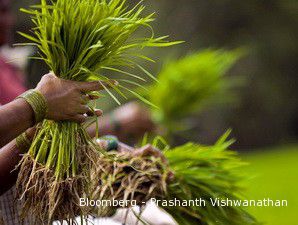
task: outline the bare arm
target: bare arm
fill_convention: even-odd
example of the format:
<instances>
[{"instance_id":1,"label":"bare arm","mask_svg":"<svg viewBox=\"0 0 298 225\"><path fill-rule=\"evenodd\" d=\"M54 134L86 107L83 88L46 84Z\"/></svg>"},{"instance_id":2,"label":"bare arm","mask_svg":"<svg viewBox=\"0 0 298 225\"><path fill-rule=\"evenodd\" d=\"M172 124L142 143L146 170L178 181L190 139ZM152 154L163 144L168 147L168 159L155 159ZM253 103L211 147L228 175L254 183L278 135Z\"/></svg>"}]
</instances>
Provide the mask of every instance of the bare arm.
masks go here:
<instances>
[{"instance_id":1,"label":"bare arm","mask_svg":"<svg viewBox=\"0 0 298 225\"><path fill-rule=\"evenodd\" d=\"M89 97L84 93L92 91L99 91L103 89L102 83L96 82L78 82L59 79L54 74L46 74L40 81L36 88L45 98L45 100L48 106L48 111L45 119L49 119L57 121L66 120L74 121L80 123L84 122L86 118L85 114L92 113L87 104ZM7 144L27 129L35 124L34 112L29 104L24 99L17 99L12 102L0 107L0 148Z\"/></svg>"},{"instance_id":2,"label":"bare arm","mask_svg":"<svg viewBox=\"0 0 298 225\"><path fill-rule=\"evenodd\" d=\"M154 122L153 122L149 111L141 105L135 102L130 102L118 108L111 113L102 117L99 124L99 136L108 135L113 135L118 137L121 141L131 143L136 143L134 142L143 136L146 132L150 132L156 129ZM94 138L96 131L96 125L94 124L87 129L89 134Z\"/></svg>"},{"instance_id":3,"label":"bare arm","mask_svg":"<svg viewBox=\"0 0 298 225\"><path fill-rule=\"evenodd\" d=\"M11 188L15 183L17 178L18 171L14 170L20 161L22 156L16 145L16 141L14 140L2 148L0 150L0 195L1 195ZM35 129L31 129L26 132L27 136L30 140L32 140L34 135Z\"/></svg>"},{"instance_id":4,"label":"bare arm","mask_svg":"<svg viewBox=\"0 0 298 225\"><path fill-rule=\"evenodd\" d=\"M15 139L1 149L0 150L0 196L12 187L15 183L17 179L18 171L14 170L20 161L22 156L21 157L21 152L17 149ZM130 152L134 156L147 155L151 155L156 157L160 157L166 164L166 160L160 151L154 148L150 145L147 145L141 148L136 149L127 145L123 143L119 142L117 151L120 153L126 153ZM106 149L108 143L106 140L102 140L98 139L97 142L103 149ZM26 132L27 136L30 140L33 140L35 129L30 129Z\"/></svg>"},{"instance_id":5,"label":"bare arm","mask_svg":"<svg viewBox=\"0 0 298 225\"><path fill-rule=\"evenodd\" d=\"M109 135L113 135L119 137L121 131L116 129L115 125L110 117L110 115L104 115L100 120L98 126L99 124L98 131L100 136ZM95 137L96 135L96 125L95 123L91 125L87 128L87 130L88 134L92 137Z\"/></svg>"},{"instance_id":6,"label":"bare arm","mask_svg":"<svg viewBox=\"0 0 298 225\"><path fill-rule=\"evenodd\" d=\"M25 100L21 99L17 99L12 102L0 107L0 148L11 141L30 127L34 126L34 115L33 111L31 107Z\"/></svg>"},{"instance_id":7,"label":"bare arm","mask_svg":"<svg viewBox=\"0 0 298 225\"><path fill-rule=\"evenodd\" d=\"M86 120L86 115L91 113L89 107L86 105L90 97L84 93L92 91L99 91L103 89L102 83L96 82L78 82L59 79L54 74L49 74L44 76L36 88L45 97L48 107L48 112L45 119L57 120L55 121L66 120L82 123ZM24 99L17 99L10 103L0 107L0 194L6 191L15 183L17 172L10 173L20 161L20 152L16 146L15 138L27 129L35 124L34 112L30 105ZM94 113L101 116L102 111L98 110Z\"/></svg>"},{"instance_id":8,"label":"bare arm","mask_svg":"<svg viewBox=\"0 0 298 225\"><path fill-rule=\"evenodd\" d=\"M18 174L18 170L14 170L19 163L22 157L22 152L20 152L16 145L16 141L14 140L0 149L0 196L3 194L12 187L13 187L16 182ZM133 152L134 148L122 143L119 143L118 151L121 152ZM34 128L30 128L30 129L26 131L27 137L32 141L35 133L35 129ZM102 147L106 146L107 142L103 140L98 142Z\"/></svg>"}]
</instances>

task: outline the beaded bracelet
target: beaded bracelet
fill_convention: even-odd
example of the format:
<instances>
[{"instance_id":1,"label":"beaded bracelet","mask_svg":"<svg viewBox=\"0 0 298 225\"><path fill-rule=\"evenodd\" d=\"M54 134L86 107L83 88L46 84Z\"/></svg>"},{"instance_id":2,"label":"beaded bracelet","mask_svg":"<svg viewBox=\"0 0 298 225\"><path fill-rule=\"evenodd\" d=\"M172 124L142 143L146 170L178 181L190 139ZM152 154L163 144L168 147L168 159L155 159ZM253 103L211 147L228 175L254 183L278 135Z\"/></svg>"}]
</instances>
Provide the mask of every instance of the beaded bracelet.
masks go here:
<instances>
[{"instance_id":1,"label":"beaded bracelet","mask_svg":"<svg viewBox=\"0 0 298 225\"><path fill-rule=\"evenodd\" d=\"M48 110L48 106L45 98L38 90L32 89L27 91L18 97L24 99L32 108L34 112L35 120L36 123L41 122L47 116Z\"/></svg>"},{"instance_id":2,"label":"beaded bracelet","mask_svg":"<svg viewBox=\"0 0 298 225\"><path fill-rule=\"evenodd\" d=\"M16 145L18 149L21 153L25 153L30 147L31 146L31 142L28 137L25 131L24 133L23 133L16 138Z\"/></svg>"}]
</instances>

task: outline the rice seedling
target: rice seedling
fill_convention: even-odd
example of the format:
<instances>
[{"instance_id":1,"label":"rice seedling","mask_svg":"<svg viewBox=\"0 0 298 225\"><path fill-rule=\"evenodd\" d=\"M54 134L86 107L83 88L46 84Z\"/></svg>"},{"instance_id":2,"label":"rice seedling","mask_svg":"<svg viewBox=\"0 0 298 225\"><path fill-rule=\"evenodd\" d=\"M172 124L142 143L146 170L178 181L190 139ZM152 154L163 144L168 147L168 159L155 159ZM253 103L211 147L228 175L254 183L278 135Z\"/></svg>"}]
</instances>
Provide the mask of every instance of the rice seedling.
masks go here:
<instances>
[{"instance_id":1,"label":"rice seedling","mask_svg":"<svg viewBox=\"0 0 298 225\"><path fill-rule=\"evenodd\" d=\"M109 157L103 155L97 158L98 162L96 168L92 171L95 190L92 191L92 197L102 202L115 200L119 202L125 202L128 204L125 208L137 205L142 206L153 197L159 196L161 198L165 195L167 186L167 167L162 163L160 159L153 157L133 156L132 158L130 153L122 153L108 152ZM93 214L97 216L108 216L113 215L117 207L114 207L102 205L102 206L94 208Z\"/></svg>"},{"instance_id":2,"label":"rice seedling","mask_svg":"<svg viewBox=\"0 0 298 225\"><path fill-rule=\"evenodd\" d=\"M233 98L232 88L239 84L239 77L232 77L226 76L228 71L243 54L242 49L230 50L221 50L207 49L189 55L178 60L171 61L165 64L157 77L159 82L153 83L143 94L157 107L152 109L152 113L154 118L158 124L163 124L166 128L168 133L172 134L179 130L183 130L187 128L186 122L180 122L195 114L197 115L201 110L212 104L222 102L227 102Z\"/></svg>"},{"instance_id":3,"label":"rice seedling","mask_svg":"<svg viewBox=\"0 0 298 225\"><path fill-rule=\"evenodd\" d=\"M132 158L127 154L106 153L100 150L94 143L81 125L69 122L57 122L46 120L38 125L36 135L28 153L23 158L20 164L20 169L17 185L19 196L24 202L24 216L30 214L35 216L35 224L50 224L55 220L63 221L69 224L76 224L75 217L80 216L84 219L88 214L103 215L108 215L113 212L113 208L101 208L96 210L91 207L79 207L79 198L114 199L135 199L140 205L151 198L168 199L175 197L179 199L190 199L198 197L222 197L237 198L239 189L237 185L238 176L231 172L240 163L231 152L225 150L231 142L226 142L224 136L215 146L207 147L191 144L164 151L169 161L169 166L164 165L160 160L153 157L138 157ZM138 52L145 47L166 47L179 42L166 42L166 37L131 38L137 29L143 27L151 29L150 24L153 19L153 15L141 16L145 6L138 4L132 8L127 7L126 0L57 0L47 4L46 0L41 0L41 5L34 6L29 10L22 9L31 15L35 27L32 35L22 34L38 47L40 54L37 58L43 60L55 74L64 79L83 81L97 80L109 82L107 75L103 75L102 71L111 71L119 73L119 86L111 85L115 92L124 97L126 92L133 94L149 104L151 103L137 93L127 88L125 84L137 83L131 79L143 80L140 76L125 71L129 67L135 67L152 78L149 72L135 63L135 58L150 59ZM254 219L242 210L232 207L222 208L209 206L201 208L193 207L164 207L181 224L219 224L254 224ZM173 171L175 176L174 181L168 182L167 177L169 171ZM108 93L115 101L119 102L115 95L105 87Z\"/></svg>"},{"instance_id":4,"label":"rice seedling","mask_svg":"<svg viewBox=\"0 0 298 225\"><path fill-rule=\"evenodd\" d=\"M133 94L149 104L150 102L125 86L126 83L132 82L137 83L133 79L143 81L141 77L132 73L126 72L126 68L140 68L136 62L136 58L153 61L140 53L144 47L165 47L180 43L166 41L167 36L154 38L153 30L148 38L133 38L133 34L140 28L147 28L151 31L150 23L154 20L153 14L142 16L145 7L140 3L130 8L126 0L59 0L51 1L49 5L46 0L41 0L41 4L33 6L29 9L22 9L23 12L30 14L35 27L31 30L32 34L20 33L33 43L26 43L22 45L33 45L38 48L40 56L34 58L43 60L56 75L64 79L79 81L89 81L94 80L107 82L119 95L125 97L125 91ZM32 213L36 218L36 224L51 224L53 220L63 220L70 224L75 223L74 218L79 215L83 217L88 215L91 209L84 207L79 207L79 197L89 197L92 182L90 172L96 165L96 160L103 152L98 149L81 125L70 122L57 122L46 120L38 125L36 135L28 153L23 158L20 164L20 170L17 185L19 197L24 203L23 217ZM118 87L110 82L108 75L103 75L103 71L111 71L119 73L116 79L120 81ZM102 83L103 87L116 102L120 103L113 93Z\"/></svg>"},{"instance_id":5,"label":"rice seedling","mask_svg":"<svg viewBox=\"0 0 298 225\"><path fill-rule=\"evenodd\" d=\"M258 224L256 219L241 207L235 206L223 206L213 205L215 199L241 200L243 188L239 184L245 177L239 173L238 169L245 164L237 156L235 152L227 149L233 142L233 140L226 140L230 132L226 132L217 142L214 146L202 146L197 144L191 143L176 147L165 152L166 157L169 161L169 165L175 176L174 182L170 183L167 188L167 194L165 199L169 200L177 199L181 202L185 201L190 202L187 208L177 205L173 207L168 205L163 207L167 212L171 214L178 224L189 225L195 224L210 225L216 224L225 225L235 225ZM205 200L205 203L201 203L200 206L192 205L193 199Z\"/></svg>"},{"instance_id":6,"label":"rice seedling","mask_svg":"<svg viewBox=\"0 0 298 225\"><path fill-rule=\"evenodd\" d=\"M227 131L213 146L204 146L192 143L188 143L184 145L172 148L164 144L164 141L159 137L155 138L152 143L155 147L163 148L165 156L168 160L168 165L164 165L161 160L153 157L129 158L129 155L115 155L114 160L104 157L99 159L99 163L97 169L101 177L95 176L95 181L102 183L93 194L98 199L137 200L138 205L143 205L146 201L151 199L172 216L180 225L191 225L195 224L208 225L220 224L223 225L247 225L257 224L256 219L248 213L241 207L233 206L219 206L213 205L212 201L217 199L241 200L242 187L238 184L245 178L238 171L239 167L245 165L237 156L235 152L228 150L228 148L234 141L227 139L231 131ZM102 215L106 216L108 212L114 212L113 207L101 207L97 209L96 214ZM174 173L174 179L168 179L169 172ZM141 224L148 224L139 217ZM147 142L147 139L143 139L143 144ZM197 203L202 200L206 203Z\"/></svg>"}]
</instances>

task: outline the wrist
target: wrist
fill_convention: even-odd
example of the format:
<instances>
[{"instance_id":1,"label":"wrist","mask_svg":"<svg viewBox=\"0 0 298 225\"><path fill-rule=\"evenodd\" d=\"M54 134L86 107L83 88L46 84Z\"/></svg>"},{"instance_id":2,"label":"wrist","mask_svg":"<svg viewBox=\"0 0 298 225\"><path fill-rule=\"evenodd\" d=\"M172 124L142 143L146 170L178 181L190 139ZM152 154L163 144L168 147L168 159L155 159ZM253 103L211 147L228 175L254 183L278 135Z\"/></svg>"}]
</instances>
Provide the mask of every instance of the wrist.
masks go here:
<instances>
[{"instance_id":1,"label":"wrist","mask_svg":"<svg viewBox=\"0 0 298 225\"><path fill-rule=\"evenodd\" d=\"M45 119L48 113L48 107L46 99L40 91L36 89L32 89L27 91L18 97L16 98L20 98L25 100L31 107L34 113L35 123L38 123Z\"/></svg>"},{"instance_id":2,"label":"wrist","mask_svg":"<svg viewBox=\"0 0 298 225\"><path fill-rule=\"evenodd\" d=\"M34 137L30 135L25 132L23 133L16 138L16 146L19 151L21 154L25 154L29 149L31 145L33 138Z\"/></svg>"}]
</instances>

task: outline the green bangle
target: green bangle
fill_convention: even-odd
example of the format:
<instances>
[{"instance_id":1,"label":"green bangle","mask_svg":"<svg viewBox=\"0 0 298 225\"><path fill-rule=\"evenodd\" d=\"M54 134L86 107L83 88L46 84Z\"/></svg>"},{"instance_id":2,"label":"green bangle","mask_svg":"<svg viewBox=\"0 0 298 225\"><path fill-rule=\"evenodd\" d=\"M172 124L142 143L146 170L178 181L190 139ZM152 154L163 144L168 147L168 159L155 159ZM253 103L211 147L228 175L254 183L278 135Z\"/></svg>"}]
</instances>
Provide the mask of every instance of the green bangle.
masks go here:
<instances>
[{"instance_id":1,"label":"green bangle","mask_svg":"<svg viewBox=\"0 0 298 225\"><path fill-rule=\"evenodd\" d=\"M31 146L31 142L28 137L25 131L24 133L23 133L16 138L16 145L18 149L21 153L25 153L30 147Z\"/></svg>"},{"instance_id":2,"label":"green bangle","mask_svg":"<svg viewBox=\"0 0 298 225\"><path fill-rule=\"evenodd\" d=\"M118 149L118 145L119 145L117 140L108 140L107 152L108 151L117 150Z\"/></svg>"},{"instance_id":3,"label":"green bangle","mask_svg":"<svg viewBox=\"0 0 298 225\"><path fill-rule=\"evenodd\" d=\"M108 135L104 136L100 139L105 140L109 143L107 143L106 151L108 151L117 150L118 148L119 143L118 138L112 135Z\"/></svg>"},{"instance_id":4,"label":"green bangle","mask_svg":"<svg viewBox=\"0 0 298 225\"><path fill-rule=\"evenodd\" d=\"M46 100L44 96L38 90L32 89L27 91L18 97L24 99L32 108L34 112L35 120L36 123L38 123L42 121L42 120L46 118L48 112L48 108Z\"/></svg>"}]
</instances>

